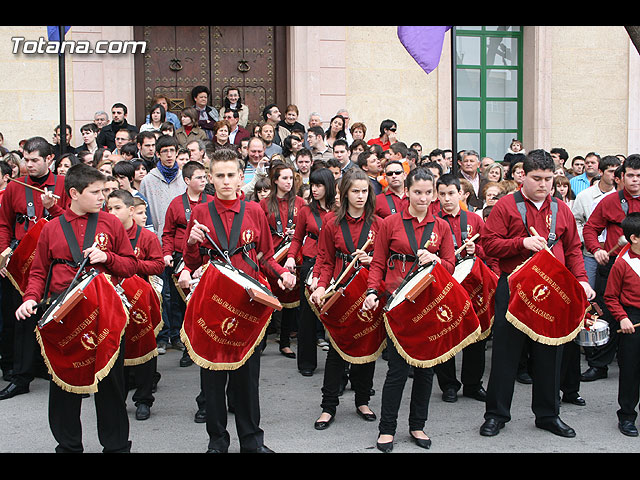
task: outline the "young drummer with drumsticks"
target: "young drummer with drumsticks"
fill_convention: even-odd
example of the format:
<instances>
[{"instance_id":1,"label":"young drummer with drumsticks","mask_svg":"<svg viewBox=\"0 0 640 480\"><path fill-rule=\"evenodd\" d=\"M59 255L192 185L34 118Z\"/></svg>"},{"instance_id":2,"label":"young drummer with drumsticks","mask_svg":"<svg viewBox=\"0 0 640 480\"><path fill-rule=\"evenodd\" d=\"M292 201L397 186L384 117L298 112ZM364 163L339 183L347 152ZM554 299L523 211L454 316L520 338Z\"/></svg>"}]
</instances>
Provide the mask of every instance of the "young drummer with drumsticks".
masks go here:
<instances>
[{"instance_id":1,"label":"young drummer with drumsticks","mask_svg":"<svg viewBox=\"0 0 640 480\"><path fill-rule=\"evenodd\" d=\"M495 296L495 315L493 327L491 370L488 385L484 422L480 429L481 436L495 436L510 419L510 408L518 365L527 335L508 321L506 317L510 295L508 276L532 255L545 248L549 248L553 254L580 282L589 301L595 297L595 293L589 285L581 253L581 244L572 212L564 202L554 200L550 194L553 184L554 162L549 152L540 149L529 151L524 162L525 177L520 190L514 194L503 197L494 206L483 231L483 245L486 255L498 257L501 272ZM563 437L574 437L577 433L559 418L559 392L562 345L550 345L532 341L531 357L533 373L532 409L535 416L535 426ZM557 213L553 204L557 204Z\"/></svg>"},{"instance_id":2,"label":"young drummer with drumsticks","mask_svg":"<svg viewBox=\"0 0 640 480\"><path fill-rule=\"evenodd\" d=\"M332 212L326 216L324 228L321 235L319 248L321 252L316 265L318 276L317 287L312 294L310 300L320 308L325 300L325 293L331 279L349 278L356 272L351 265L353 259L367 269L372 260L373 242L366 240L375 238L381 220L375 213L375 193L366 173L357 166L346 171L340 182L340 206L336 213ZM322 413L313 426L318 430L324 430L333 422L339 402L339 391L348 362L338 353L332 341L327 353L321 403ZM371 393L375 368L375 358L371 361L351 364L349 378L355 391L355 404L357 414L366 421L375 421L376 417L368 405Z\"/></svg>"},{"instance_id":3,"label":"young drummer with drumsticks","mask_svg":"<svg viewBox=\"0 0 640 480\"><path fill-rule=\"evenodd\" d=\"M309 289L312 293L317 287L319 268L315 266L318 262L319 250L318 245L320 234L328 214L333 210L336 203L336 186L333 174L328 168L319 168L312 171L309 176L309 181L311 192L311 199L308 205L303 206L298 216L294 233L285 264L286 268L293 273L296 267L296 258L301 254L303 259L300 269L300 310L298 318L297 347L297 362L300 373L304 376L312 376L317 366L318 318L309 305L306 295L306 278L312 273L312 281Z\"/></svg>"},{"instance_id":4,"label":"young drummer with drumsticks","mask_svg":"<svg viewBox=\"0 0 640 480\"><path fill-rule=\"evenodd\" d=\"M53 147L42 137L34 137L27 140L23 147L27 176L9 182L4 192L0 213L0 253L18 244L41 218L54 218L62 214L69 203L64 190L64 177L55 175L49 170L54 161ZM31 321L14 323L15 311L23 300L19 291L14 286L7 275L6 268L1 268L0 273L0 287L3 293L2 298L3 335L0 350L2 369L5 374L12 370L11 381L0 393L0 400L27 393L34 376L37 358L42 363L34 333L35 323ZM10 261L19 264L25 261L14 256Z\"/></svg>"},{"instance_id":5,"label":"young drummer with drumsticks","mask_svg":"<svg viewBox=\"0 0 640 480\"><path fill-rule=\"evenodd\" d=\"M462 190L459 178L452 174L445 174L436 181L437 195L441 209L436 215L446 221L451 230L452 238L456 251L464 245L466 246L460 253L456 261L475 255L482 261L484 257L484 252L481 245L480 240L472 241L473 237L481 233L485 223L478 214L462 209L460 205L462 198ZM469 345L463 349L461 377L461 383L456 379L455 357L441 364L435 365L434 370L443 393L442 397L444 401L451 403L457 401L457 392L463 385L463 395L481 401L485 400L486 393L482 385L482 379L485 368L485 351L486 339L482 339Z\"/></svg>"},{"instance_id":6,"label":"young drummer with drumsticks","mask_svg":"<svg viewBox=\"0 0 640 480\"><path fill-rule=\"evenodd\" d=\"M263 271L272 276L279 277L278 284L282 289L292 289L296 283L296 277L273 259L274 249L266 217L260 206L253 202L242 202L238 195L242 174L241 162L234 151L221 149L212 154L210 170L212 183L215 188L215 196L211 203L197 205L194 209L187 228L184 258L186 266L194 271L206 262L216 248L210 241L220 242L212 217L211 207L219 217L228 240L236 216L244 212L239 219L240 233L239 237L247 248L229 251L230 261L234 267L257 280ZM225 394L227 385L233 384L235 398L234 407L241 452L272 452L263 442L264 433L260 427L259 385L261 349L257 347L243 365L233 370L215 370L201 367L201 382L206 404L206 424L209 437L208 452L215 453L227 452L229 447L229 435L226 430L227 414ZM205 248L207 253L203 253L201 247ZM226 245L231 249L234 245Z\"/></svg>"},{"instance_id":7,"label":"young drummer with drumsticks","mask_svg":"<svg viewBox=\"0 0 640 480\"><path fill-rule=\"evenodd\" d=\"M640 333L637 329L640 325L640 260L640 213L634 212L629 214L621 223L622 233L629 243L629 249L617 258L611 267L604 296L604 300L613 319L619 323L619 327L616 331L619 338L617 353L619 368L618 395L619 408L617 412L619 430L625 435L635 437L639 435L635 423L637 416L637 409L640 396Z\"/></svg>"},{"instance_id":8,"label":"young drummer with drumsticks","mask_svg":"<svg viewBox=\"0 0 640 480\"><path fill-rule=\"evenodd\" d=\"M385 218L376 237L373 260L370 265L368 284L368 293L365 299L363 309L370 310L377 308L381 296L393 293L405 277L410 274L410 268L414 262L422 265L432 262L439 262L449 273L453 273L455 268L454 248L449 227L445 221L432 215L429 210L431 204L435 197L435 184L433 174L418 166L408 174L405 189L410 204L399 213ZM387 340L388 369L382 393L382 401L377 448L384 452L390 452L393 448L393 442L397 426L397 418L403 391L411 366L399 353L393 341ZM420 448L430 448L431 440L423 430L426 422L433 380L433 368L414 367L409 418L410 437ZM432 229L427 248L420 242L426 229ZM413 235L417 242L417 251L412 250L409 234ZM379 291L380 286L384 280L385 291ZM411 226L410 230L404 229L407 224Z\"/></svg>"},{"instance_id":9,"label":"young drummer with drumsticks","mask_svg":"<svg viewBox=\"0 0 640 480\"><path fill-rule=\"evenodd\" d=\"M19 321L38 317L37 304L44 298L47 275L51 273L50 291L53 296L65 292L78 272L69 242L75 241L81 250L86 245L94 245L84 249L82 253L92 268L122 278L130 277L136 273L138 262L124 227L116 217L102 210L104 201L103 188L105 176L96 169L84 164L71 166L65 176L65 191L70 200L70 204L63 214L46 224L41 233L23 303L15 313ZM100 380L95 397L99 436L104 452L129 452L132 445L128 437L129 425L123 393L124 389L123 367L124 353L122 346L124 341L123 337L119 354L107 376ZM51 380L49 399L49 421L51 430L58 444L56 452L82 452L82 427L80 421L82 395L64 390ZM75 238L67 238L62 222L68 224Z\"/></svg>"}]
</instances>

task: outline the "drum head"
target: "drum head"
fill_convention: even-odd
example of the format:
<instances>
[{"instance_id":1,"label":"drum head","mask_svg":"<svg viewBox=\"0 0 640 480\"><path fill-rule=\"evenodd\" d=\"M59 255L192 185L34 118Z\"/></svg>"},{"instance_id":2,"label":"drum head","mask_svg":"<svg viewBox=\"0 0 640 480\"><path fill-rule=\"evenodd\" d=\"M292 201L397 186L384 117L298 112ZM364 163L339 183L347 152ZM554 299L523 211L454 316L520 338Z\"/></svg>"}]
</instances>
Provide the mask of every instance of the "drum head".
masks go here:
<instances>
[{"instance_id":1,"label":"drum head","mask_svg":"<svg viewBox=\"0 0 640 480\"><path fill-rule=\"evenodd\" d=\"M465 279L472 270L475 261L475 257L470 257L472 258L467 258L462 260L456 265L455 270L453 276L460 284Z\"/></svg>"},{"instance_id":2,"label":"drum head","mask_svg":"<svg viewBox=\"0 0 640 480\"><path fill-rule=\"evenodd\" d=\"M64 298L61 296L54 300L54 301L45 312L38 323L39 326L42 327L52 320L53 320L57 313L64 303L65 299L69 298L78 291L82 290L99 274L94 269L91 273L81 276L78 283Z\"/></svg>"},{"instance_id":3,"label":"drum head","mask_svg":"<svg viewBox=\"0 0 640 480\"><path fill-rule=\"evenodd\" d=\"M420 267L412 274L407 283L397 290L389 300L384 310L390 310L405 300L406 293L410 291L422 281L426 275L428 275L434 268L435 264L432 264L426 267Z\"/></svg>"},{"instance_id":4,"label":"drum head","mask_svg":"<svg viewBox=\"0 0 640 480\"><path fill-rule=\"evenodd\" d=\"M212 261L211 264L220 271L220 272L228 277L238 284L246 288L259 288L265 293L271 296L273 295L271 291L261 283L259 281L241 273L241 272L232 268L228 265L217 261Z\"/></svg>"}]
</instances>

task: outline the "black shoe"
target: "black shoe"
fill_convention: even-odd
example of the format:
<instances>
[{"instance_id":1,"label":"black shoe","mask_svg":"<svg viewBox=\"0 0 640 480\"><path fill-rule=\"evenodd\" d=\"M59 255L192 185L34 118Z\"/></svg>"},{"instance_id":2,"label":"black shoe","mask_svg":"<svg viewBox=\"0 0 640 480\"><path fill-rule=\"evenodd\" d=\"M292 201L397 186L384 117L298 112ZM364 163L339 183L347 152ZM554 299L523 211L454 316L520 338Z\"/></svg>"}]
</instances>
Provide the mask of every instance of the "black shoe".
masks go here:
<instances>
[{"instance_id":1,"label":"black shoe","mask_svg":"<svg viewBox=\"0 0 640 480\"><path fill-rule=\"evenodd\" d=\"M228 453L228 450L226 449L222 450L218 449L210 448L205 452L208 453Z\"/></svg>"},{"instance_id":2,"label":"black shoe","mask_svg":"<svg viewBox=\"0 0 640 480\"><path fill-rule=\"evenodd\" d=\"M500 430L505 427L505 422L492 418L488 418L483 424L480 429L480 435L485 436L494 436L498 434Z\"/></svg>"},{"instance_id":3,"label":"black shoe","mask_svg":"<svg viewBox=\"0 0 640 480\"><path fill-rule=\"evenodd\" d=\"M29 385L24 386L20 386L13 383L10 384L0 391L0 400L8 399L18 395L28 393L29 391Z\"/></svg>"},{"instance_id":4,"label":"black shoe","mask_svg":"<svg viewBox=\"0 0 640 480\"><path fill-rule=\"evenodd\" d=\"M524 384L532 384L533 382L532 378L531 377L528 373L524 372L517 374L516 379L519 383Z\"/></svg>"},{"instance_id":5,"label":"black shoe","mask_svg":"<svg viewBox=\"0 0 640 480\"><path fill-rule=\"evenodd\" d=\"M314 428L317 430L324 430L328 428L333 422L335 417L334 415L331 415L330 419L326 421L316 421L314 424Z\"/></svg>"},{"instance_id":6,"label":"black shoe","mask_svg":"<svg viewBox=\"0 0 640 480\"><path fill-rule=\"evenodd\" d=\"M143 404L139 404L136 409L136 411L135 416L136 420L145 420L149 418L150 416L150 409L149 405Z\"/></svg>"},{"instance_id":7,"label":"black shoe","mask_svg":"<svg viewBox=\"0 0 640 480\"><path fill-rule=\"evenodd\" d=\"M556 435L561 436L567 438L572 438L576 436L576 432L572 428L567 425L560 419L558 417L554 417L554 418L541 421L536 419L535 426L541 429L546 430Z\"/></svg>"},{"instance_id":8,"label":"black shoe","mask_svg":"<svg viewBox=\"0 0 640 480\"><path fill-rule=\"evenodd\" d=\"M187 367L193 364L194 363L190 356L189 355L186 349L185 349L181 358L179 362L179 366L182 367Z\"/></svg>"},{"instance_id":9,"label":"black shoe","mask_svg":"<svg viewBox=\"0 0 640 480\"><path fill-rule=\"evenodd\" d=\"M463 392L463 396L466 397L472 398L479 401L485 402L486 400L486 393L485 388L481 387L477 390L472 392L464 392L464 389Z\"/></svg>"},{"instance_id":10,"label":"black shoe","mask_svg":"<svg viewBox=\"0 0 640 480\"><path fill-rule=\"evenodd\" d=\"M633 422L629 420L625 420L620 422L619 422L618 426L621 433L622 433L627 436L633 437L637 437L638 436L638 432L637 428Z\"/></svg>"},{"instance_id":11,"label":"black shoe","mask_svg":"<svg viewBox=\"0 0 640 480\"><path fill-rule=\"evenodd\" d=\"M452 403L456 402L458 398L456 390L452 388L448 388L443 392L442 396L442 400L445 402Z\"/></svg>"},{"instance_id":12,"label":"black shoe","mask_svg":"<svg viewBox=\"0 0 640 480\"><path fill-rule=\"evenodd\" d=\"M586 402L580 395L576 394L574 395L563 395L562 400L563 403L570 403L579 406L585 406Z\"/></svg>"},{"instance_id":13,"label":"black shoe","mask_svg":"<svg viewBox=\"0 0 640 480\"><path fill-rule=\"evenodd\" d=\"M197 423L205 423L206 421L206 410L205 408L201 408L199 409L198 409L194 417L194 422Z\"/></svg>"},{"instance_id":14,"label":"black shoe","mask_svg":"<svg viewBox=\"0 0 640 480\"><path fill-rule=\"evenodd\" d=\"M596 367L591 367L585 371L581 376L581 381L586 382L607 378L608 374L606 368Z\"/></svg>"},{"instance_id":15,"label":"black shoe","mask_svg":"<svg viewBox=\"0 0 640 480\"><path fill-rule=\"evenodd\" d=\"M393 448L393 441L384 443L376 442L376 448L382 452L384 453L388 453L392 452Z\"/></svg>"},{"instance_id":16,"label":"black shoe","mask_svg":"<svg viewBox=\"0 0 640 480\"><path fill-rule=\"evenodd\" d=\"M432 443L430 438L425 439L415 437L410 431L410 436L414 443L418 446L425 449L429 449L430 448Z\"/></svg>"},{"instance_id":17,"label":"black shoe","mask_svg":"<svg viewBox=\"0 0 640 480\"><path fill-rule=\"evenodd\" d=\"M296 355L293 351L289 352L285 352L281 347L280 352L281 354L288 358L296 359Z\"/></svg>"},{"instance_id":18,"label":"black shoe","mask_svg":"<svg viewBox=\"0 0 640 480\"><path fill-rule=\"evenodd\" d=\"M313 375L313 373L314 373L312 369L301 369L300 371L300 375L309 377Z\"/></svg>"},{"instance_id":19,"label":"black shoe","mask_svg":"<svg viewBox=\"0 0 640 480\"><path fill-rule=\"evenodd\" d=\"M359 408L356 408L356 411L359 416L366 421L367 421L371 422L376 420L377 418L375 414L376 413L366 413L362 412Z\"/></svg>"},{"instance_id":20,"label":"black shoe","mask_svg":"<svg viewBox=\"0 0 640 480\"><path fill-rule=\"evenodd\" d=\"M267 447L263 445L255 449L253 449L241 448L240 452L243 453L275 453L274 451Z\"/></svg>"}]
</instances>

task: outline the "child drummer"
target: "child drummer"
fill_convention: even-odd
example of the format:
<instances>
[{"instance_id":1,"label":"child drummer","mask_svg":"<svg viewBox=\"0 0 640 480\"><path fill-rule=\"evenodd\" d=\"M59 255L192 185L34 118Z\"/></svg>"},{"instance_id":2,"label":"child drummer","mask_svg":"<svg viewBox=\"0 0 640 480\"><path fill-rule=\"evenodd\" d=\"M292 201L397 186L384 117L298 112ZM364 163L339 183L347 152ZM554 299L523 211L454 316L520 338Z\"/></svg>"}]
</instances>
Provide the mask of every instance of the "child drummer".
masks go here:
<instances>
[{"instance_id":1,"label":"child drummer","mask_svg":"<svg viewBox=\"0 0 640 480\"><path fill-rule=\"evenodd\" d=\"M125 190L118 189L110 193L107 199L107 211L117 217L122 223L125 228L138 262L137 275L147 281L150 275L161 275L164 270L164 262L160 242L157 236L149 230L138 224L134 221L134 198L132 194ZM154 398L152 391L154 379L157 369L157 356L154 356L145 362L137 365L125 367L125 399L128 388L128 381L130 374L135 384L136 390L133 394L132 399L136 406L136 420L147 420L150 415L150 409L153 404ZM153 324L158 324L161 319L154 319Z\"/></svg>"},{"instance_id":2,"label":"child drummer","mask_svg":"<svg viewBox=\"0 0 640 480\"><path fill-rule=\"evenodd\" d=\"M630 213L621 223L624 236L628 241L630 246L626 253L616 260L611 269L606 288L604 298L607 307L615 320L619 321L620 331L618 349L617 353L619 366L618 398L619 408L617 412L619 430L625 435L634 437L639 435L635 422L637 415L637 408L640 396L640 333L637 329L640 321L640 256L640 213Z\"/></svg>"},{"instance_id":3,"label":"child drummer","mask_svg":"<svg viewBox=\"0 0 640 480\"><path fill-rule=\"evenodd\" d=\"M124 278L134 275L137 269L137 260L125 229L119 220L102 209L104 202L103 188L105 179L104 175L93 167L83 164L71 166L65 176L65 190L71 201L64 214L50 221L42 230L23 303L16 312L16 317L20 321L37 314L36 304L44 297L46 278L50 268L52 269L50 290L53 295L63 293L70 284L77 272L68 242L65 236L61 221L69 222L79 246L93 245L95 239L101 239L98 245L82 249L92 267L101 272ZM105 452L130 452L131 443L128 438L129 426L126 408L123 396L124 381L123 376L123 348L107 376L100 380L100 389L94 394L98 421L99 438ZM57 443L56 452L83 452L82 429L80 418L82 395L65 391L51 380L49 400L49 421L51 430ZM88 228L95 226L95 232L85 241ZM63 261L54 263L54 259Z\"/></svg>"}]
</instances>

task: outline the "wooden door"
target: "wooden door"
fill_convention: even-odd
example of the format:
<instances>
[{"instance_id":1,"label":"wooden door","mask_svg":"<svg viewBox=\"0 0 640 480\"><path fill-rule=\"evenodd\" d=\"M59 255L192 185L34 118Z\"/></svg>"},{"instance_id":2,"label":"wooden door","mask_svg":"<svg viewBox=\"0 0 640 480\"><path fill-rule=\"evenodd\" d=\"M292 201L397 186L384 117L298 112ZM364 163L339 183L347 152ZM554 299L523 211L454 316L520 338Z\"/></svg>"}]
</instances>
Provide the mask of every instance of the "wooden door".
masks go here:
<instances>
[{"instance_id":1,"label":"wooden door","mask_svg":"<svg viewBox=\"0 0 640 480\"><path fill-rule=\"evenodd\" d=\"M178 114L182 108L193 104L190 95L191 89L198 85L206 85L212 91L210 103L216 109L221 109L228 87L237 87L243 100L250 108L250 125L260 121L262 109L270 103L276 103L282 111L286 106L288 86L287 75L285 27L279 26L142 26L134 28L136 40L143 40L147 42L146 54L136 56L136 124L141 126L150 107L153 96L161 92L170 98L169 110Z\"/></svg>"}]
</instances>

